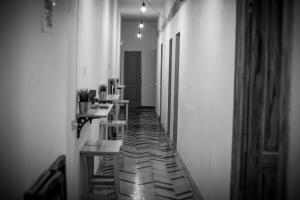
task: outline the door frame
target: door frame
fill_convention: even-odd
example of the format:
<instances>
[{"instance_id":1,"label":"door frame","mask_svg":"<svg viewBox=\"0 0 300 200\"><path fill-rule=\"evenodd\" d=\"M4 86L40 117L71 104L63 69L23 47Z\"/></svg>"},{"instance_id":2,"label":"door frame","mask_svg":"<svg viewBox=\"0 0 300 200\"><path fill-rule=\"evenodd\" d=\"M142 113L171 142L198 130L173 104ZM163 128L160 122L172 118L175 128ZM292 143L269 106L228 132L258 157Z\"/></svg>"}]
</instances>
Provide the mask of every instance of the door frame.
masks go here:
<instances>
[{"instance_id":1,"label":"door frame","mask_svg":"<svg viewBox=\"0 0 300 200\"><path fill-rule=\"evenodd\" d=\"M125 86L126 86L125 79L126 69L125 65L126 67L126 55L131 54L139 54L139 71L140 77L138 81L138 89L140 94L138 100L138 106L136 107L140 107L141 105L141 101L142 89L141 85L142 77L142 60L141 62L142 56L142 52L140 51L124 51L124 67L123 78ZM125 87L124 96L125 98L126 88L128 87Z\"/></svg>"},{"instance_id":2,"label":"door frame","mask_svg":"<svg viewBox=\"0 0 300 200\"><path fill-rule=\"evenodd\" d=\"M237 1L236 12L236 37L235 74L234 97L233 133L232 146L231 184L230 189L230 200L242 200L245 184L245 179L246 175L245 171L246 153L247 146L246 142L247 140L248 118L249 110L248 105L249 101L250 75L250 71L248 61L250 53L248 50L250 45L248 37L247 31L251 31L247 25L247 11L249 13L248 2L252 0L243 0ZM282 66L282 79L280 85L282 92L280 99L280 107L281 113L280 126L281 134L279 139L280 143L280 150L278 174L279 185L278 183L279 199L285 199L286 168L288 129L288 111L290 92L290 60L292 24L293 15L292 0L287 1L283 1L284 6L283 11L283 27L281 40L282 44L281 64Z\"/></svg>"}]
</instances>

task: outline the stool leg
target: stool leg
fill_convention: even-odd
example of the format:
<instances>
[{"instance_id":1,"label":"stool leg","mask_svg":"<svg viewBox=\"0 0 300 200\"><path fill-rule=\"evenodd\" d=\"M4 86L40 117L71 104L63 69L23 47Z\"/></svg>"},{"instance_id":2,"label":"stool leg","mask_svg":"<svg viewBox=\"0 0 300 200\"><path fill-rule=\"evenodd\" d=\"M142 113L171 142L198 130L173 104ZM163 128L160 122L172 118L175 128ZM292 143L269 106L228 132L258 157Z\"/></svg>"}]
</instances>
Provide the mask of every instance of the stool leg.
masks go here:
<instances>
[{"instance_id":1,"label":"stool leg","mask_svg":"<svg viewBox=\"0 0 300 200\"><path fill-rule=\"evenodd\" d=\"M119 140L120 139L119 136L119 127L118 126L114 127L116 128L116 139Z\"/></svg>"},{"instance_id":2,"label":"stool leg","mask_svg":"<svg viewBox=\"0 0 300 200\"><path fill-rule=\"evenodd\" d=\"M124 153L123 155L124 151L123 146L124 146L125 138L125 128L123 125L121 128L122 139L123 141L121 148L122 150L121 154L122 164L123 169L124 167Z\"/></svg>"},{"instance_id":3,"label":"stool leg","mask_svg":"<svg viewBox=\"0 0 300 200\"><path fill-rule=\"evenodd\" d=\"M116 120L118 120L119 119L120 107L119 103L117 101L115 105L116 107Z\"/></svg>"},{"instance_id":4,"label":"stool leg","mask_svg":"<svg viewBox=\"0 0 300 200\"><path fill-rule=\"evenodd\" d=\"M126 129L127 131L128 123L128 103L126 103Z\"/></svg>"},{"instance_id":5,"label":"stool leg","mask_svg":"<svg viewBox=\"0 0 300 200\"><path fill-rule=\"evenodd\" d=\"M114 174L115 190L116 200L119 200L119 180L118 165L118 155L117 155L115 156L114 157Z\"/></svg>"}]
</instances>

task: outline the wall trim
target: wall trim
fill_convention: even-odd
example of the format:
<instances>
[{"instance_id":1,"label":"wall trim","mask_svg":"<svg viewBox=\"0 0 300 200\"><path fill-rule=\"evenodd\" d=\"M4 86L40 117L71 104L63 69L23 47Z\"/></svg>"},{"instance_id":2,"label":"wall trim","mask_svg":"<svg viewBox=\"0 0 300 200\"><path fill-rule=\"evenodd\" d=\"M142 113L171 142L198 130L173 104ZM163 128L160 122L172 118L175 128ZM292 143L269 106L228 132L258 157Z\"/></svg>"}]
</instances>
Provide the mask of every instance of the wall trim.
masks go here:
<instances>
[{"instance_id":1,"label":"wall trim","mask_svg":"<svg viewBox=\"0 0 300 200\"><path fill-rule=\"evenodd\" d=\"M140 106L136 108L139 109L145 109L154 110L155 108L155 106Z\"/></svg>"}]
</instances>

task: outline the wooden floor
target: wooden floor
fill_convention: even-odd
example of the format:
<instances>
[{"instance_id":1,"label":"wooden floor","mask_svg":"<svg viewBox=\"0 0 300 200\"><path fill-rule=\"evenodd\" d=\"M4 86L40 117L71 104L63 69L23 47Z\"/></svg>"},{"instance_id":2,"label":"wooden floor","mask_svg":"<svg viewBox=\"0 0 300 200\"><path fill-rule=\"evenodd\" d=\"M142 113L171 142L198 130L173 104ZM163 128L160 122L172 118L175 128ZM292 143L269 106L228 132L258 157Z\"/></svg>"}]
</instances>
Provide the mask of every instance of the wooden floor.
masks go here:
<instances>
[{"instance_id":1,"label":"wooden floor","mask_svg":"<svg viewBox=\"0 0 300 200\"><path fill-rule=\"evenodd\" d=\"M121 200L170 200L174 199L183 200L190 200L194 199L193 195L181 168L180 168L174 155L166 139L165 134L162 130L156 117L154 111L149 110L131 112L129 115L129 120L128 129L126 133L127 137L123 148L124 154L124 165L119 168L120 192L119 196ZM112 167L108 165L98 173L105 174L112 174Z\"/></svg>"}]
</instances>

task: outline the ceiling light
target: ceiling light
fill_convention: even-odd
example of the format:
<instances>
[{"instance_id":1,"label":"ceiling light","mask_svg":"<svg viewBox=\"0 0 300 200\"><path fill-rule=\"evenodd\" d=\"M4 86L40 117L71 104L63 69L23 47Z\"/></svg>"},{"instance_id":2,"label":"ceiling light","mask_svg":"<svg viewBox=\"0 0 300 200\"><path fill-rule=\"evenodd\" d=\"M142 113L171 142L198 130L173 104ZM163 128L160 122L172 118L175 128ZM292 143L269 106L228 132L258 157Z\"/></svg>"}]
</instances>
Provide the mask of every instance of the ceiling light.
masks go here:
<instances>
[{"instance_id":1,"label":"ceiling light","mask_svg":"<svg viewBox=\"0 0 300 200\"><path fill-rule=\"evenodd\" d=\"M144 28L144 25L142 20L139 25L140 28Z\"/></svg>"},{"instance_id":2,"label":"ceiling light","mask_svg":"<svg viewBox=\"0 0 300 200\"><path fill-rule=\"evenodd\" d=\"M144 12L146 11L146 7L144 1L142 4L141 11Z\"/></svg>"},{"instance_id":3,"label":"ceiling light","mask_svg":"<svg viewBox=\"0 0 300 200\"><path fill-rule=\"evenodd\" d=\"M140 30L137 35L138 38L141 38L142 36Z\"/></svg>"}]
</instances>

